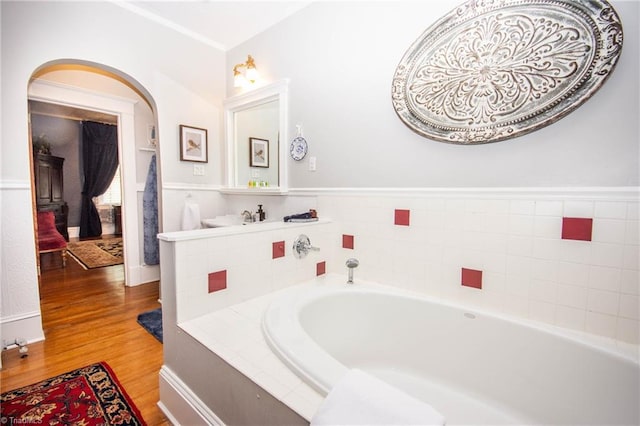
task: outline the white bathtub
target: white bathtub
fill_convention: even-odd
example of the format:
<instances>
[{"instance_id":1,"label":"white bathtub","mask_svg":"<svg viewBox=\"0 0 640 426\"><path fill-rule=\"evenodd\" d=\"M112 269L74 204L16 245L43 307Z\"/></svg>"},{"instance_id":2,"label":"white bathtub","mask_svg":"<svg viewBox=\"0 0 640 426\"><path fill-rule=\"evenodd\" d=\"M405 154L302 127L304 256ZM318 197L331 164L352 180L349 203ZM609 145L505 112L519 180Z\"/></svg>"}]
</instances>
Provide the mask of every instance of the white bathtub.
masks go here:
<instances>
[{"instance_id":1,"label":"white bathtub","mask_svg":"<svg viewBox=\"0 0 640 426\"><path fill-rule=\"evenodd\" d=\"M551 332L524 322L513 321L416 296L387 287L368 283L345 284L345 277L330 274L312 282L287 289L271 303L263 318L263 330L268 343L280 358L306 382L326 394L349 368L360 368L427 402L445 416L448 424L557 424L590 425L621 424L638 425L640 421L639 394L640 369L637 360L565 335Z\"/></svg>"}]
</instances>

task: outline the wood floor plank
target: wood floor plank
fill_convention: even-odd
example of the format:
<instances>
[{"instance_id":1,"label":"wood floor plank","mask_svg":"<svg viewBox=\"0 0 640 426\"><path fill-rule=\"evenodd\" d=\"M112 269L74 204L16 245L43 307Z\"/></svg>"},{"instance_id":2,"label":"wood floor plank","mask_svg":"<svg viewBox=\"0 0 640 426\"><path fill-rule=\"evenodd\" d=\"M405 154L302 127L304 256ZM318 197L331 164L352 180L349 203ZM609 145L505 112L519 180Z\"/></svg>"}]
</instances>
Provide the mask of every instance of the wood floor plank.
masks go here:
<instances>
[{"instance_id":1,"label":"wood floor plank","mask_svg":"<svg viewBox=\"0 0 640 426\"><path fill-rule=\"evenodd\" d=\"M62 268L60 258L53 253L42 257L40 285L41 307L45 341L29 344L29 357L20 358L17 348L2 352L2 369L0 373L0 391L4 392L24 386L97 362L105 361L111 366L119 380L150 426L171 424L156 405L159 399L158 374L163 360L162 345L137 323L137 314L159 308L159 283L155 282L133 287L124 287L124 267L120 265L90 270L84 270L75 260L67 258L67 268Z\"/></svg>"}]
</instances>

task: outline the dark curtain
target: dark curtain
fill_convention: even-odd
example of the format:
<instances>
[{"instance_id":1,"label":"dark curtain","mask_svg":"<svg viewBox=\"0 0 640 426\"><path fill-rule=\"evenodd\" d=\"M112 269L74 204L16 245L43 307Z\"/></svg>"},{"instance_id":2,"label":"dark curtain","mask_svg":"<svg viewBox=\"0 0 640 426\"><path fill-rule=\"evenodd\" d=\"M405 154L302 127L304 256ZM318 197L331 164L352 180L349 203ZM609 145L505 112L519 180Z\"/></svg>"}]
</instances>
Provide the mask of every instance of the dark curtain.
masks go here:
<instances>
[{"instance_id":1,"label":"dark curtain","mask_svg":"<svg viewBox=\"0 0 640 426\"><path fill-rule=\"evenodd\" d=\"M107 190L114 176L118 166L117 126L93 122L82 122L81 160L84 177L82 193L80 229L80 238L101 236L102 228L99 214L93 202L92 198L102 194Z\"/></svg>"}]
</instances>

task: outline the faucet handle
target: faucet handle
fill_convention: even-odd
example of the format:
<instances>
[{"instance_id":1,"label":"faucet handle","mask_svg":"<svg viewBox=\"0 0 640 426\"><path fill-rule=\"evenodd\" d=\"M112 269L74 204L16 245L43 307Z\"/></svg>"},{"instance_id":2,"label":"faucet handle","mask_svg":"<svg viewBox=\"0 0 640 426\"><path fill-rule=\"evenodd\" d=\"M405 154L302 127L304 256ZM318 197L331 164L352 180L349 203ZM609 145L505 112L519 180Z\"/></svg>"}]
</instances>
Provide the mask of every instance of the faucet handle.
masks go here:
<instances>
[{"instance_id":1,"label":"faucet handle","mask_svg":"<svg viewBox=\"0 0 640 426\"><path fill-rule=\"evenodd\" d=\"M254 222L252 213L247 210L244 210L241 214L242 217L244 222Z\"/></svg>"},{"instance_id":2,"label":"faucet handle","mask_svg":"<svg viewBox=\"0 0 640 426\"><path fill-rule=\"evenodd\" d=\"M317 247L312 246L309 237L303 234L301 234L295 241L293 245L293 252L295 257L299 259L306 257L309 251L317 251L321 250Z\"/></svg>"}]
</instances>

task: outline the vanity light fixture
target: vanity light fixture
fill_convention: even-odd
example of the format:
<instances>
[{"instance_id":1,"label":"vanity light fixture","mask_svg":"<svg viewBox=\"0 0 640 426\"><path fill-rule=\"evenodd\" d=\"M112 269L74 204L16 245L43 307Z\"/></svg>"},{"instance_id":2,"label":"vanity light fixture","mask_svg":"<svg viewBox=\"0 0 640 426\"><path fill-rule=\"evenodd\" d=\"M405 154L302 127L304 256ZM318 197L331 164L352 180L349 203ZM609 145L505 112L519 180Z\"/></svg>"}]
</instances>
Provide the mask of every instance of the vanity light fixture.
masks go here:
<instances>
[{"instance_id":1,"label":"vanity light fixture","mask_svg":"<svg viewBox=\"0 0 640 426\"><path fill-rule=\"evenodd\" d=\"M246 62L237 64L233 67L234 79L234 87L243 87L249 84L254 84L258 78L259 74L256 68L254 60L252 56L248 55ZM244 73L239 69L246 68Z\"/></svg>"}]
</instances>

